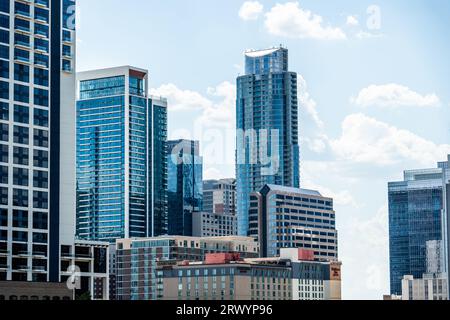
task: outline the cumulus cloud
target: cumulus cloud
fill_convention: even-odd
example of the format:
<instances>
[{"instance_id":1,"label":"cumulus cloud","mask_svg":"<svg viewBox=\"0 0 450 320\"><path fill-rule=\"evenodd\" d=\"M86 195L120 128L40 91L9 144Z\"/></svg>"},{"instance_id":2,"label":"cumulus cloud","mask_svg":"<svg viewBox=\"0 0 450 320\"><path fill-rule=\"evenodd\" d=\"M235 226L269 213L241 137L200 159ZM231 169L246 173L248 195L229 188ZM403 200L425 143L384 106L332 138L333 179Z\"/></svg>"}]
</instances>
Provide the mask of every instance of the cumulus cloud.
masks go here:
<instances>
[{"instance_id":1,"label":"cumulus cloud","mask_svg":"<svg viewBox=\"0 0 450 320\"><path fill-rule=\"evenodd\" d=\"M376 165L390 165L403 162L406 160L411 160L420 165L433 165L437 159L445 159L446 155L450 153L450 145L444 144L438 145L419 136L407 130L400 129L362 114L353 114L346 117L342 125L342 134L339 139L329 139L330 146L339 159L351 161L358 163L368 163Z\"/></svg>"},{"instance_id":2,"label":"cumulus cloud","mask_svg":"<svg viewBox=\"0 0 450 320\"><path fill-rule=\"evenodd\" d=\"M308 10L301 8L299 2L288 2L284 4L276 4L265 16L265 26L270 34L283 37L303 39L316 39L339 40L346 39L346 34L339 28L325 25L323 18L319 15L315 14Z\"/></svg>"},{"instance_id":3,"label":"cumulus cloud","mask_svg":"<svg viewBox=\"0 0 450 320\"><path fill-rule=\"evenodd\" d=\"M362 107L374 106L383 107L428 107L435 107L440 105L440 98L435 94L430 94L422 95L405 86L393 83L389 84L383 85L371 85L368 87L361 90L357 97L352 97L350 102Z\"/></svg>"},{"instance_id":4,"label":"cumulus cloud","mask_svg":"<svg viewBox=\"0 0 450 320\"><path fill-rule=\"evenodd\" d=\"M320 118L317 109L317 104L315 100L311 97L307 89L307 84L304 78L300 75L298 75L298 98L300 103L300 107L304 109L309 115L317 126L321 129L324 127L324 123Z\"/></svg>"},{"instance_id":5,"label":"cumulus cloud","mask_svg":"<svg viewBox=\"0 0 450 320\"><path fill-rule=\"evenodd\" d=\"M229 124L233 125L235 120L235 109L236 89L235 85L227 81L225 81L214 87L209 87L207 90L207 97L195 91L181 89L173 84L165 84L155 89L150 89L150 94L152 95L166 97L168 100L168 107L170 111L201 111L202 113L200 120L205 124L218 124L220 125Z\"/></svg>"},{"instance_id":6,"label":"cumulus cloud","mask_svg":"<svg viewBox=\"0 0 450 320\"><path fill-rule=\"evenodd\" d=\"M256 1L248 1L244 2L239 11L239 16L242 20L246 21L251 20L257 20L262 12L263 12L264 7L263 6L260 2Z\"/></svg>"},{"instance_id":7,"label":"cumulus cloud","mask_svg":"<svg viewBox=\"0 0 450 320\"><path fill-rule=\"evenodd\" d=\"M356 16L353 16L351 15L347 17L347 19L346 24L350 26L358 26L359 24L359 22Z\"/></svg>"}]
</instances>

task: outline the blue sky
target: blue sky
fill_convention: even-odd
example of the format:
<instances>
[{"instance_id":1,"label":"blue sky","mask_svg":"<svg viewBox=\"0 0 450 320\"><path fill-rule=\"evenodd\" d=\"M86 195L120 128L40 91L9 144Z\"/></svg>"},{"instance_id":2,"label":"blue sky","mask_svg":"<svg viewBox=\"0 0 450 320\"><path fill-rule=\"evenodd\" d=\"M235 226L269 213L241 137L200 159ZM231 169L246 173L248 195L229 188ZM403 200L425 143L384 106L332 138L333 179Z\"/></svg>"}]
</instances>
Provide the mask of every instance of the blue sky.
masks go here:
<instances>
[{"instance_id":1,"label":"blue sky","mask_svg":"<svg viewBox=\"0 0 450 320\"><path fill-rule=\"evenodd\" d=\"M402 170L433 166L450 152L449 121L450 44L447 33L450 19L450 3L438 0L426 1L415 0L377 1L354 0L252 1L249 5L240 0L217 1L205 0L146 0L78 0L78 71L121 65L131 65L148 69L153 93L167 96L169 100L169 136L174 137L190 135L201 140L205 157L205 176L213 178L233 176L234 88L236 78L243 68L243 52L249 48L260 49L284 44L290 51L290 69L301 74L301 95L302 187L316 188L324 194L335 198L340 236L340 257L344 264L343 294L346 299L380 299L388 290L387 181L402 179ZM227 133L231 140L220 139L221 133Z\"/></svg>"}]
</instances>

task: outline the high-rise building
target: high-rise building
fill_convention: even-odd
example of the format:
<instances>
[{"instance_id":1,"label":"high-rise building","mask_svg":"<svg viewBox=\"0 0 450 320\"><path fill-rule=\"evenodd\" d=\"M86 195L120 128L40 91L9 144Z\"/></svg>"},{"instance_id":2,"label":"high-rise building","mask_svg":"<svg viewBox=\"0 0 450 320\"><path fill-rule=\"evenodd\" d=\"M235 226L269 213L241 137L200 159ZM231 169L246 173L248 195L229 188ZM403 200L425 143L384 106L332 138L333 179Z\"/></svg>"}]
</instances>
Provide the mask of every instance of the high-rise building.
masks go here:
<instances>
[{"instance_id":1,"label":"high-rise building","mask_svg":"<svg viewBox=\"0 0 450 320\"><path fill-rule=\"evenodd\" d=\"M203 182L203 211L208 213L217 214L225 214L236 215L236 179L222 179L220 180L207 180Z\"/></svg>"},{"instance_id":2,"label":"high-rise building","mask_svg":"<svg viewBox=\"0 0 450 320\"><path fill-rule=\"evenodd\" d=\"M181 140L175 140L167 142L168 158L167 156L168 170L168 202L169 234L181 236L193 236L193 230L192 223L193 213L202 211L203 205L203 160L199 153L199 141Z\"/></svg>"},{"instance_id":3,"label":"high-rise building","mask_svg":"<svg viewBox=\"0 0 450 320\"><path fill-rule=\"evenodd\" d=\"M406 276L412 276L417 279L422 277L427 271L427 261L426 257L428 240L442 240L442 229L443 187L443 168L440 163L438 168L432 169L405 171L403 181L389 183L388 187L389 197L389 228L390 250L390 276L391 294L400 295L402 291L402 279Z\"/></svg>"},{"instance_id":4,"label":"high-rise building","mask_svg":"<svg viewBox=\"0 0 450 320\"><path fill-rule=\"evenodd\" d=\"M281 185L298 188L300 184L299 154L297 80L297 74L288 70L288 50L283 48L275 48L258 51L245 52L245 75L237 77L237 147L236 158L238 233L244 236L248 234L249 220L250 193L260 191L263 186L267 184Z\"/></svg>"},{"instance_id":5,"label":"high-rise building","mask_svg":"<svg viewBox=\"0 0 450 320\"><path fill-rule=\"evenodd\" d=\"M156 268L158 262L167 261L177 262L184 261L202 261L210 253L236 253L245 258L254 258L258 256L259 252L258 244L252 238L244 237L212 237L206 238L175 236L166 236L166 237L131 239L121 239L116 241L116 300L156 300L158 297L158 286Z\"/></svg>"},{"instance_id":6,"label":"high-rise building","mask_svg":"<svg viewBox=\"0 0 450 320\"><path fill-rule=\"evenodd\" d=\"M70 245L74 243L75 183L75 21L75 0L12 1L2 0L0 4L0 211L0 281L7 280L25 282L61 282L60 249L62 245Z\"/></svg>"},{"instance_id":7,"label":"high-rise building","mask_svg":"<svg viewBox=\"0 0 450 320\"><path fill-rule=\"evenodd\" d=\"M120 238L151 236L156 233L166 233L167 219L165 201L166 175L165 166L165 141L167 133L166 100L152 99L148 94L148 71L128 66L112 68L79 73L77 77L79 93L77 108L77 235L80 239L107 241L111 243Z\"/></svg>"},{"instance_id":8,"label":"high-rise building","mask_svg":"<svg viewBox=\"0 0 450 320\"><path fill-rule=\"evenodd\" d=\"M151 211L152 213L149 227L150 235L154 237L168 234L168 198L167 193L168 181L167 152L168 121L167 114L167 100L164 98L151 97L150 102L153 108L152 123L152 128L151 126L153 140L152 151L152 157L153 169L150 173L152 186L150 189L153 207Z\"/></svg>"},{"instance_id":9,"label":"high-rise building","mask_svg":"<svg viewBox=\"0 0 450 320\"><path fill-rule=\"evenodd\" d=\"M306 250L311 250L314 254L314 259L321 261L338 261L338 232L336 228L336 216L333 206L333 199L324 197L317 191L272 185L266 185L258 192L252 193L250 197L250 224L249 235L258 240L260 244L261 257L275 257L279 255L282 248L298 248Z\"/></svg>"},{"instance_id":10,"label":"high-rise building","mask_svg":"<svg viewBox=\"0 0 450 320\"><path fill-rule=\"evenodd\" d=\"M443 177L442 181L443 191L443 200L442 223L442 236L443 258L443 272L446 276L447 286L445 287L450 288L450 236L450 154L447 161L439 163L439 167L443 170ZM447 295L447 299L450 300L450 290L448 290Z\"/></svg>"}]
</instances>

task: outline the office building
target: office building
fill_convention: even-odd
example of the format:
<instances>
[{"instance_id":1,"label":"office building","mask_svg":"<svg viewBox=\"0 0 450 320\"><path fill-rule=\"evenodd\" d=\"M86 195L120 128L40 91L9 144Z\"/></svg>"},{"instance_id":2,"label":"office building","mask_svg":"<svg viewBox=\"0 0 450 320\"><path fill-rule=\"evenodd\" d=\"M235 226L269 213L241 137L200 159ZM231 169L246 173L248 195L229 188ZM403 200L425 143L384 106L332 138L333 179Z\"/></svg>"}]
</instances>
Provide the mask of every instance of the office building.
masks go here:
<instances>
[{"instance_id":1,"label":"office building","mask_svg":"<svg viewBox=\"0 0 450 320\"><path fill-rule=\"evenodd\" d=\"M442 168L443 172L442 182L443 188L443 200L442 223L442 235L443 259L444 257L443 266L443 271L447 276L447 288L450 288L450 277L447 275L450 275L449 269L450 263L450 154L447 161L439 163L439 167ZM450 300L450 289L448 293L447 299Z\"/></svg>"},{"instance_id":2,"label":"office building","mask_svg":"<svg viewBox=\"0 0 450 320\"><path fill-rule=\"evenodd\" d=\"M132 237L147 237L159 233L167 234L166 187L165 141L167 134L167 104L165 100L152 98L148 94L148 71L128 66L84 72L77 74L78 89L77 116L77 236L81 239L113 242L117 239Z\"/></svg>"},{"instance_id":3,"label":"office building","mask_svg":"<svg viewBox=\"0 0 450 320\"><path fill-rule=\"evenodd\" d=\"M333 207L333 199L324 197L317 191L272 185L266 185L258 192L252 193L250 197L250 224L249 235L255 238L260 243L261 257L274 257L279 256L281 248L298 248L314 251L315 259L323 261L331 260L338 261L338 232L336 228L336 216Z\"/></svg>"},{"instance_id":4,"label":"office building","mask_svg":"<svg viewBox=\"0 0 450 320\"><path fill-rule=\"evenodd\" d=\"M157 263L158 299L163 300L241 300L245 301L256 300L341 300L341 274L340 263L320 262L299 259L299 249L282 249L282 257L266 259L243 259L237 254L207 254L203 262L194 261L177 263L173 261L161 261Z\"/></svg>"},{"instance_id":5,"label":"office building","mask_svg":"<svg viewBox=\"0 0 450 320\"><path fill-rule=\"evenodd\" d=\"M193 237L212 237L229 236L233 236L237 235L237 219L236 215L224 213L193 212L193 217L192 223L193 227Z\"/></svg>"},{"instance_id":6,"label":"office building","mask_svg":"<svg viewBox=\"0 0 450 320\"><path fill-rule=\"evenodd\" d=\"M182 140L176 140L167 142L168 156L167 162L168 164L168 207L169 229L169 234L179 236L193 236L193 231L192 221L194 212L201 212L203 207L203 160L200 154L198 141Z\"/></svg>"},{"instance_id":7,"label":"office building","mask_svg":"<svg viewBox=\"0 0 450 320\"><path fill-rule=\"evenodd\" d=\"M74 243L75 191L75 46L75 0L10 1L2 0L0 4L0 201L0 281L27 282L39 282L51 292L52 285L44 282L57 283L61 281L60 264L61 245L70 245ZM40 285L14 285L16 293L18 289L33 290ZM26 291L23 296L40 296ZM58 289L61 285L55 283L54 288Z\"/></svg>"},{"instance_id":8,"label":"office building","mask_svg":"<svg viewBox=\"0 0 450 320\"><path fill-rule=\"evenodd\" d=\"M283 48L275 48L258 51L250 51L245 53L245 74L237 78L237 121L236 184L237 193L238 235L248 236L249 223L250 193L259 192L264 185L268 184L281 185L298 188L300 185L298 119L297 74L288 70L288 50Z\"/></svg>"},{"instance_id":9,"label":"office building","mask_svg":"<svg viewBox=\"0 0 450 320\"><path fill-rule=\"evenodd\" d=\"M389 183L389 228L390 250L390 275L391 295L402 295L402 280L405 275L412 276L416 279L421 278L426 272L427 264L426 255L427 249L426 244L428 240L442 240L442 220L443 196L443 169L440 164L439 167L434 169L414 170L405 172L403 181Z\"/></svg>"},{"instance_id":10,"label":"office building","mask_svg":"<svg viewBox=\"0 0 450 320\"><path fill-rule=\"evenodd\" d=\"M223 214L236 215L236 179L222 179L220 180L207 180L203 182L203 211L206 212L216 214Z\"/></svg>"},{"instance_id":11,"label":"office building","mask_svg":"<svg viewBox=\"0 0 450 320\"><path fill-rule=\"evenodd\" d=\"M259 256L259 250L258 245L252 238L242 237L220 237L202 238L175 236L135 239L123 239L117 240L116 247L116 296L117 300L157 300L157 294L156 269L158 261L202 261L208 253L237 253L244 257L253 258Z\"/></svg>"}]
</instances>

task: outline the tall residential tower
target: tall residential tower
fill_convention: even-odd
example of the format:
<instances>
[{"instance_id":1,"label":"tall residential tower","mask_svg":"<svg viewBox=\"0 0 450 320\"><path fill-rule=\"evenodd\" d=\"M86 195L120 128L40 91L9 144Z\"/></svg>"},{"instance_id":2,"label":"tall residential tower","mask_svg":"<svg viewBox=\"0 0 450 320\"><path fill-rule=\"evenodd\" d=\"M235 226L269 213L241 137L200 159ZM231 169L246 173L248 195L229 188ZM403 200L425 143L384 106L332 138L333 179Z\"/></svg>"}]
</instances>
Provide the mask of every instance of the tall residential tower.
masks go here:
<instances>
[{"instance_id":1,"label":"tall residential tower","mask_svg":"<svg viewBox=\"0 0 450 320\"><path fill-rule=\"evenodd\" d=\"M126 66L78 73L79 98L77 105L77 235L82 239L107 241L114 243L116 239L153 236L167 233L167 219L165 190L166 186L165 147L167 131L166 101L148 97L148 71L133 67Z\"/></svg>"},{"instance_id":2,"label":"tall residential tower","mask_svg":"<svg viewBox=\"0 0 450 320\"><path fill-rule=\"evenodd\" d=\"M245 53L245 75L238 77L237 82L237 147L236 158L238 233L245 236L249 233L249 217L250 193L259 192L264 185L268 184L292 187L300 187L298 120L297 80L297 74L288 70L288 50L283 48L275 48L258 51L252 51Z\"/></svg>"}]
</instances>

